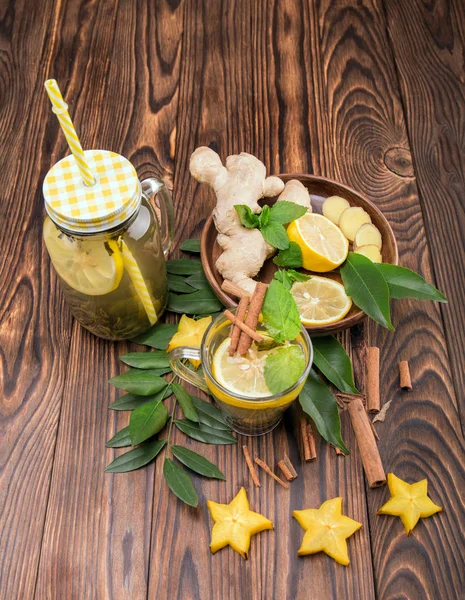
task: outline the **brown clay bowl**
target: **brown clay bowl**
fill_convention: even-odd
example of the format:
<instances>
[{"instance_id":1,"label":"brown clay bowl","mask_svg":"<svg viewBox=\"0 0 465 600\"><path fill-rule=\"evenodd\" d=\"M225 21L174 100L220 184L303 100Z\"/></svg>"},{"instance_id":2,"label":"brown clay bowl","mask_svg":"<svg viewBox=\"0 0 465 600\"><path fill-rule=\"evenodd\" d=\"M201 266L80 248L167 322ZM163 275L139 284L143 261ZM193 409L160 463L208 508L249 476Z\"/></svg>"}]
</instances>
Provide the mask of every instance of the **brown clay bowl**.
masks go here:
<instances>
[{"instance_id":1,"label":"brown clay bowl","mask_svg":"<svg viewBox=\"0 0 465 600\"><path fill-rule=\"evenodd\" d=\"M369 213L373 223L381 232L383 243L382 254L383 262L398 264L398 253L396 240L393 232L387 220L378 208L371 202L359 193L349 187L327 178L304 174L283 174L279 176L285 183L291 179L297 179L306 186L310 194L313 212L322 214L322 204L326 198L335 195L343 197L353 206L359 206ZM237 306L236 299L225 293L221 288L223 279L215 266L216 261L221 253L221 249L216 241L217 232L211 215L206 221L201 238L201 256L204 272L213 290L222 303L229 307ZM306 328L311 335L323 335L338 332L356 325L367 315L353 304L348 314L339 322L324 326ZM267 283L271 281L277 268L270 258L265 263L255 279ZM341 281L340 275L336 273L316 273L314 274ZM263 199L263 203L272 205L277 198ZM307 272L303 269L299 270Z\"/></svg>"}]
</instances>

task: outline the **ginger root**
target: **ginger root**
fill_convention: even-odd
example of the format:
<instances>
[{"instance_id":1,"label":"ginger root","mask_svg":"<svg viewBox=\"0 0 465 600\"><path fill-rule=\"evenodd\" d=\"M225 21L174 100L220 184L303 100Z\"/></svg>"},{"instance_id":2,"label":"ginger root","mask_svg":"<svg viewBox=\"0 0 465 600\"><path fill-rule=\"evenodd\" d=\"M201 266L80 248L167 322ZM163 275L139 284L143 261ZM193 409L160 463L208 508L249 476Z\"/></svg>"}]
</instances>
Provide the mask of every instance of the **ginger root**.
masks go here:
<instances>
[{"instance_id":1,"label":"ginger root","mask_svg":"<svg viewBox=\"0 0 465 600\"><path fill-rule=\"evenodd\" d=\"M266 259L275 254L275 249L266 243L259 229L248 229L243 227L233 205L245 204L255 213L262 212L258 202L259 198L276 196L284 190L284 183L277 176L266 177L266 169L263 163L255 157L246 153L228 156L224 167L218 154L207 147L198 147L190 158L190 172L195 179L212 187L217 197L217 204L213 213L214 222L218 233L217 241L223 251L215 264L222 277L231 281L252 294L255 289L256 283L252 278L257 275Z\"/></svg>"},{"instance_id":2,"label":"ginger root","mask_svg":"<svg viewBox=\"0 0 465 600\"><path fill-rule=\"evenodd\" d=\"M292 179L287 182L282 192L276 201L286 201L295 203L299 205L307 207L307 212L312 212L310 197L309 193L306 187L299 181L295 179Z\"/></svg>"}]
</instances>

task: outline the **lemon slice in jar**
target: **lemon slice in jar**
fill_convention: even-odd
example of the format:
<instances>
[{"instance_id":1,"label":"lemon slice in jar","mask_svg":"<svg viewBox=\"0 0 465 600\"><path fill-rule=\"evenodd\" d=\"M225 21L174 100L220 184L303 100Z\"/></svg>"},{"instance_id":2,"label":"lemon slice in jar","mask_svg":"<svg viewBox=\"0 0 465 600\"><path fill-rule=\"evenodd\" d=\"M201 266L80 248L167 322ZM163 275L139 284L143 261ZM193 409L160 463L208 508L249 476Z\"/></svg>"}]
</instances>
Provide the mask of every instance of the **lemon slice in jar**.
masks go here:
<instances>
[{"instance_id":1,"label":"lemon slice in jar","mask_svg":"<svg viewBox=\"0 0 465 600\"><path fill-rule=\"evenodd\" d=\"M44 225L44 240L53 264L59 276L73 289L83 294L91 296L103 295L114 291L118 286L123 275L123 260L115 240L81 240L68 236L60 231L48 217Z\"/></svg>"},{"instance_id":2,"label":"lemon slice in jar","mask_svg":"<svg viewBox=\"0 0 465 600\"><path fill-rule=\"evenodd\" d=\"M300 314L301 321L304 326L315 326L326 325L340 321L349 311L352 305L352 301L347 295L343 286L339 283L331 279L323 277L312 276L310 280L303 282L295 282L291 289L291 293L295 300Z\"/></svg>"},{"instance_id":3,"label":"lemon slice in jar","mask_svg":"<svg viewBox=\"0 0 465 600\"><path fill-rule=\"evenodd\" d=\"M266 384L264 374L265 361L271 351L258 351L254 343L245 356L235 355L231 357L228 352L231 339L227 338L221 344L216 351L213 358L212 370L213 376L219 384L232 393L253 398L259 398L272 395Z\"/></svg>"}]
</instances>

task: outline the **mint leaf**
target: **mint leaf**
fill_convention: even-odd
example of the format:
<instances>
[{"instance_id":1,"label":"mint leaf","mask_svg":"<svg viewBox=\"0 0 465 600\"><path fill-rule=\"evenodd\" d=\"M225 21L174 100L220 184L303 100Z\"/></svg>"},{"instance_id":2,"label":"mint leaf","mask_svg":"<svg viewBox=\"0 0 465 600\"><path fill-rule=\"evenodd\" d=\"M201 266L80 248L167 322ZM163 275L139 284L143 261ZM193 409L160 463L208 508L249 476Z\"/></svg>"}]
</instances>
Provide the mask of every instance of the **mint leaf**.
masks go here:
<instances>
[{"instance_id":1,"label":"mint leaf","mask_svg":"<svg viewBox=\"0 0 465 600\"><path fill-rule=\"evenodd\" d=\"M261 212L259 216L259 227L262 228L262 227L267 225L270 219L270 208L268 205L264 205Z\"/></svg>"},{"instance_id":2,"label":"mint leaf","mask_svg":"<svg viewBox=\"0 0 465 600\"><path fill-rule=\"evenodd\" d=\"M284 267L289 267L300 268L303 264L303 260L302 251L300 247L296 242L290 241L287 249L279 251L278 255L274 257L273 261L277 266Z\"/></svg>"},{"instance_id":3,"label":"mint leaf","mask_svg":"<svg viewBox=\"0 0 465 600\"><path fill-rule=\"evenodd\" d=\"M325 336L312 338L312 342L314 353L313 360L315 364L325 377L330 381L342 392L359 394L354 384L351 361L344 348L334 336Z\"/></svg>"},{"instance_id":4,"label":"mint leaf","mask_svg":"<svg viewBox=\"0 0 465 600\"><path fill-rule=\"evenodd\" d=\"M360 254L349 252L348 257L341 267L340 271L345 289L346 293L352 298L356 305L366 313L371 318L383 326L394 331L390 317L389 292L388 284L376 264L366 257Z\"/></svg>"},{"instance_id":5,"label":"mint leaf","mask_svg":"<svg viewBox=\"0 0 465 600\"><path fill-rule=\"evenodd\" d=\"M260 230L266 242L275 248L280 250L284 250L288 248L290 243L287 233L283 225L276 222L270 221L264 226L262 226Z\"/></svg>"},{"instance_id":6,"label":"mint leaf","mask_svg":"<svg viewBox=\"0 0 465 600\"><path fill-rule=\"evenodd\" d=\"M381 271L388 284L390 296L395 299L406 298L422 299L448 303L444 295L436 288L417 273L404 267L385 263L377 264L377 268Z\"/></svg>"},{"instance_id":7,"label":"mint leaf","mask_svg":"<svg viewBox=\"0 0 465 600\"><path fill-rule=\"evenodd\" d=\"M342 450L345 454L349 454L341 435L341 427L338 407L335 398L329 389L321 380L314 370L311 369L307 380L299 396L299 400L303 411L311 417L315 424L319 433L326 441Z\"/></svg>"},{"instance_id":8,"label":"mint leaf","mask_svg":"<svg viewBox=\"0 0 465 600\"><path fill-rule=\"evenodd\" d=\"M267 386L272 394L277 394L291 387L298 381L305 369L305 357L302 349L298 346L288 346L280 348L268 355L265 362L264 375Z\"/></svg>"},{"instance_id":9,"label":"mint leaf","mask_svg":"<svg viewBox=\"0 0 465 600\"><path fill-rule=\"evenodd\" d=\"M259 223L259 216L255 214L251 211L250 207L246 205L242 205L238 204L239 205L233 205L238 215L242 225L247 228L254 228L258 227Z\"/></svg>"},{"instance_id":10,"label":"mint leaf","mask_svg":"<svg viewBox=\"0 0 465 600\"><path fill-rule=\"evenodd\" d=\"M291 341L295 339L300 331L301 325L299 312L296 303L289 290L280 282L275 279L273 279L268 287L262 309L264 324L269 334L278 342Z\"/></svg>"},{"instance_id":11,"label":"mint leaf","mask_svg":"<svg viewBox=\"0 0 465 600\"><path fill-rule=\"evenodd\" d=\"M307 212L307 208L293 202L285 201L278 201L272 206L270 214L270 221L274 221L283 224L287 224L303 216Z\"/></svg>"},{"instance_id":12,"label":"mint leaf","mask_svg":"<svg viewBox=\"0 0 465 600\"><path fill-rule=\"evenodd\" d=\"M282 283L286 288L290 290L294 282L302 282L310 280L310 276L292 269L287 269L285 270L279 270L274 274L274 278Z\"/></svg>"}]
</instances>

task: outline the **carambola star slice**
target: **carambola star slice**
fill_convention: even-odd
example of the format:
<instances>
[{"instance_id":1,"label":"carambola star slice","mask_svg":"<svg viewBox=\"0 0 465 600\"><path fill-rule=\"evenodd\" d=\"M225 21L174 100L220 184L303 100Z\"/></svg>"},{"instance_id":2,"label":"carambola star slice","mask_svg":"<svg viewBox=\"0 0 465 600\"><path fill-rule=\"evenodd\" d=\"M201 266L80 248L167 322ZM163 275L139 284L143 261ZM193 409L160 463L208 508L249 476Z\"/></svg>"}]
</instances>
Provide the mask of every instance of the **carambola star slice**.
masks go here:
<instances>
[{"instance_id":1,"label":"carambola star slice","mask_svg":"<svg viewBox=\"0 0 465 600\"><path fill-rule=\"evenodd\" d=\"M421 518L425 518L431 516L436 513L442 511L442 508L435 504L427 495L427 487L428 483L426 479L417 482L412 484L407 483L392 473L388 473L387 483L392 497L378 510L378 514L397 516L401 519L408 536Z\"/></svg>"},{"instance_id":2,"label":"carambola star slice","mask_svg":"<svg viewBox=\"0 0 465 600\"><path fill-rule=\"evenodd\" d=\"M337 562L345 566L349 564L349 560L346 540L362 526L362 524L342 514L342 498L338 497L326 501L317 509L296 510L292 513L305 532L301 547L298 552L299 556L323 552L327 554Z\"/></svg>"},{"instance_id":3,"label":"carambola star slice","mask_svg":"<svg viewBox=\"0 0 465 600\"><path fill-rule=\"evenodd\" d=\"M264 530L273 529L272 522L260 514L250 510L246 490L242 487L234 499L228 504L222 504L211 501L206 502L215 523L213 527L210 547L212 554L228 545L246 559L250 545L251 536Z\"/></svg>"}]
</instances>

